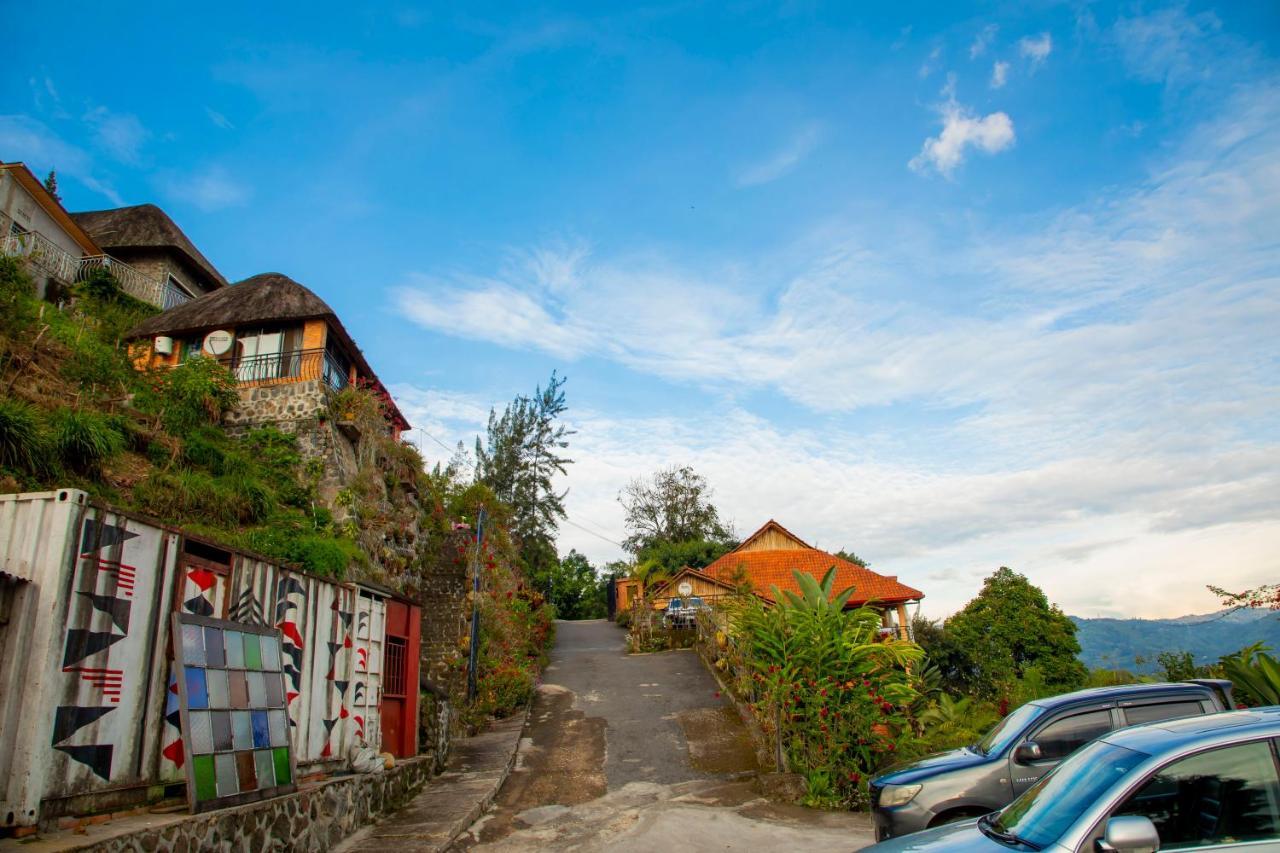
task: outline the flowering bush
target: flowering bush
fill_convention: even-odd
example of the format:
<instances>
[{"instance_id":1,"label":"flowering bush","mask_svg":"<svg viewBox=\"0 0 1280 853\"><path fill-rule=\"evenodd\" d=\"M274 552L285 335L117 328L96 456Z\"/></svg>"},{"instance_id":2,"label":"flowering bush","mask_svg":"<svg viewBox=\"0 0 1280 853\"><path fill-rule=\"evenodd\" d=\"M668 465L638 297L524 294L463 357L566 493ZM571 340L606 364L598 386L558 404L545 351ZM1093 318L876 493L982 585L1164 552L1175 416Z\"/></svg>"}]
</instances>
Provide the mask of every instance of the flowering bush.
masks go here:
<instances>
[{"instance_id":1,"label":"flowering bush","mask_svg":"<svg viewBox=\"0 0 1280 853\"><path fill-rule=\"evenodd\" d=\"M774 591L775 607L751 595L729 609L727 641L715 644L736 674L736 686L767 735L774 739L785 765L807 777L809 804L830 807L854 807L866 805L866 778L897 760L898 754L914 740L906 709L916 695L907 668L923 657L920 648L911 642L879 639L880 615L872 608L843 609L854 588L832 595L833 569L820 582L808 574L794 573L803 594Z\"/></svg>"}]
</instances>

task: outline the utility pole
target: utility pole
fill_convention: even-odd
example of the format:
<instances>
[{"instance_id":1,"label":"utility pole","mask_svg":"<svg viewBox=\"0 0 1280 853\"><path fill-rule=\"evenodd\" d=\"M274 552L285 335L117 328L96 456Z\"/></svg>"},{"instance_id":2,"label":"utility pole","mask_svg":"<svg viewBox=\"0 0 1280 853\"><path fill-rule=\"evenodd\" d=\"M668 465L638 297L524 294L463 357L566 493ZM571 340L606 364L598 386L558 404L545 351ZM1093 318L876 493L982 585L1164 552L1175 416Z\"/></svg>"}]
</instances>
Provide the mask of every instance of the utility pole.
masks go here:
<instances>
[{"instance_id":1,"label":"utility pole","mask_svg":"<svg viewBox=\"0 0 1280 853\"><path fill-rule=\"evenodd\" d=\"M476 534L476 545L473 563L472 598L472 608L470 632L467 696L469 701L474 701L477 691L478 648L480 628L481 554L483 539L483 527L485 519L485 511L482 505L477 513Z\"/></svg>"}]
</instances>

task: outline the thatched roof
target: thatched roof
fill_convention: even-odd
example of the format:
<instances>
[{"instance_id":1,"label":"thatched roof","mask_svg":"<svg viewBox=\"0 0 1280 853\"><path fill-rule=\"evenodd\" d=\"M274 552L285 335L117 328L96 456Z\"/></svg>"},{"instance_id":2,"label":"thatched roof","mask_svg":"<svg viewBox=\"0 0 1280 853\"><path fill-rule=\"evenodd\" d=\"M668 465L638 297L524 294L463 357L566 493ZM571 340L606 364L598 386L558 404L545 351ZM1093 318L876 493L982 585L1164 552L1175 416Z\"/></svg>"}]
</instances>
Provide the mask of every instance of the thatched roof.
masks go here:
<instances>
[{"instance_id":1,"label":"thatched roof","mask_svg":"<svg viewBox=\"0 0 1280 853\"><path fill-rule=\"evenodd\" d=\"M109 252L120 249L165 248L176 250L207 276L210 289L226 287L228 282L164 211L151 203L105 210L74 213L70 216L101 246Z\"/></svg>"},{"instance_id":2,"label":"thatched roof","mask_svg":"<svg viewBox=\"0 0 1280 853\"><path fill-rule=\"evenodd\" d=\"M203 295L145 320L129 331L127 339L147 338L162 335L177 337L185 334L257 324L275 324L323 318L344 350L352 359L361 375L369 377L381 388L380 380L331 307L307 287L280 273L271 272L256 275L227 287ZM388 397L394 415L408 428L407 421Z\"/></svg>"}]
</instances>

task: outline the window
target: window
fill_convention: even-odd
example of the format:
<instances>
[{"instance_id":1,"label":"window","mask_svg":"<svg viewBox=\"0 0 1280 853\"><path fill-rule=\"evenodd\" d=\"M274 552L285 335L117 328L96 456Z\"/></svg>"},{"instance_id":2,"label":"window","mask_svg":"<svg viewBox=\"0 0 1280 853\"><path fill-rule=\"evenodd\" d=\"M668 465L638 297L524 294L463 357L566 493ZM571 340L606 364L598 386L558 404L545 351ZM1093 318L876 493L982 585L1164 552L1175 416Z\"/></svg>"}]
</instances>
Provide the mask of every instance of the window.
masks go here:
<instances>
[{"instance_id":1,"label":"window","mask_svg":"<svg viewBox=\"0 0 1280 853\"><path fill-rule=\"evenodd\" d=\"M1217 844L1280 839L1280 784L1271 747L1265 741L1215 749L1179 760L1161 770L1133 794L1116 810L1115 815L1140 815L1150 818L1159 832L1162 849L1188 849Z\"/></svg>"},{"instance_id":2,"label":"window","mask_svg":"<svg viewBox=\"0 0 1280 853\"><path fill-rule=\"evenodd\" d=\"M1027 703L1012 712L996 725L975 746L975 750L981 754L988 755L999 754L1044 710L1039 706Z\"/></svg>"},{"instance_id":3,"label":"window","mask_svg":"<svg viewBox=\"0 0 1280 853\"><path fill-rule=\"evenodd\" d=\"M203 337L195 337L186 339L181 342L181 361L186 362L196 357L203 355Z\"/></svg>"},{"instance_id":4,"label":"window","mask_svg":"<svg viewBox=\"0 0 1280 853\"><path fill-rule=\"evenodd\" d=\"M1110 731L1112 727L1111 712L1105 709L1064 717L1052 722L1031 738L1040 747L1043 761L1059 761L1085 744Z\"/></svg>"},{"instance_id":5,"label":"window","mask_svg":"<svg viewBox=\"0 0 1280 853\"><path fill-rule=\"evenodd\" d=\"M1135 725L1163 720L1200 715L1203 711L1200 701L1181 701L1167 702L1128 707L1123 709L1127 725Z\"/></svg>"},{"instance_id":6,"label":"window","mask_svg":"<svg viewBox=\"0 0 1280 853\"><path fill-rule=\"evenodd\" d=\"M336 390L344 388L349 383L350 362L334 344L331 340L326 346L324 356L324 366L323 379L328 386Z\"/></svg>"}]
</instances>

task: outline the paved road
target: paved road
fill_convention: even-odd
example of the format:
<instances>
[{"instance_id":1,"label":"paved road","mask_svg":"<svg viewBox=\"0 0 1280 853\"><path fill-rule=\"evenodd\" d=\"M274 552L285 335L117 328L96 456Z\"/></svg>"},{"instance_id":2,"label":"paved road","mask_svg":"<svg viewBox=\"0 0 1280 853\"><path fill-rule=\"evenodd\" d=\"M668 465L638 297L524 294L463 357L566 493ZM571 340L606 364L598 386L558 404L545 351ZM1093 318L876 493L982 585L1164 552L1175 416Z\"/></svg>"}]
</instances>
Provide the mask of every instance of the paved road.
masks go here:
<instances>
[{"instance_id":1,"label":"paved road","mask_svg":"<svg viewBox=\"0 0 1280 853\"><path fill-rule=\"evenodd\" d=\"M794 846L815 850L854 850L869 840L869 823L864 815L830 814L768 803L760 797L749 777L758 769L750 738L732 706L719 695L716 683L694 652L687 650L644 655L626 655L623 631L608 621L558 622L556 644L535 701L516 764L489 813L474 824L458 846L488 850L648 850L671 846L657 839L681 838L680 850L750 850Z\"/></svg>"}]
</instances>

